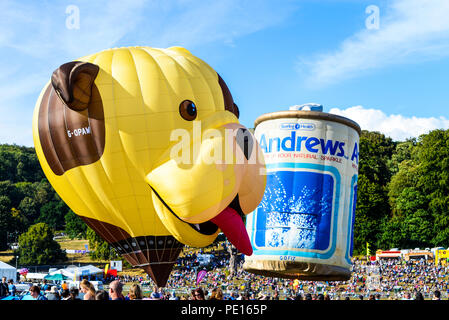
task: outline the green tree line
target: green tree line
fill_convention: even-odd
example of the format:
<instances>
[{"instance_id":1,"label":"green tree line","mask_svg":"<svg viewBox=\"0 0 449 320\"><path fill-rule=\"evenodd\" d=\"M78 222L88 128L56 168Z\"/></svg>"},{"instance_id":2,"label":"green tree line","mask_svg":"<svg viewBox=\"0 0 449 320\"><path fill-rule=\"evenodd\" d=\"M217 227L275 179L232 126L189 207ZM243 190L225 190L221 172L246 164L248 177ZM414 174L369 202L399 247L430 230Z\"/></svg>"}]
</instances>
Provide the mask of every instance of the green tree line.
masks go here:
<instances>
[{"instance_id":1,"label":"green tree line","mask_svg":"<svg viewBox=\"0 0 449 320\"><path fill-rule=\"evenodd\" d=\"M0 251L8 250L8 244L19 243L19 249L13 254L19 256L18 264L44 264L62 262L67 258L57 242L52 239L57 232L63 232L71 238L87 238L90 242L90 247L102 249L105 245L86 225L64 202L54 190L44 175L36 155L34 148L4 144L0 146ZM108 250L96 250L95 257L106 260L115 254L106 246Z\"/></svg>"},{"instance_id":2,"label":"green tree line","mask_svg":"<svg viewBox=\"0 0 449 320\"><path fill-rule=\"evenodd\" d=\"M365 254L367 241L372 249L387 249L391 248L412 249L416 247L424 248L441 246L449 247L449 130L433 130L427 134L400 142L396 142L380 133L363 131L360 140L360 154L357 207L354 229L354 254Z\"/></svg>"},{"instance_id":3,"label":"green tree line","mask_svg":"<svg viewBox=\"0 0 449 320\"><path fill-rule=\"evenodd\" d=\"M378 132L363 131L360 138L360 152L357 203L354 231L354 255L365 254L367 241L372 249L404 248L449 246L449 130L434 130L425 135L404 141L395 141ZM72 238L87 238L90 242L90 249L95 249L94 258L107 259L115 255L112 249L89 229L80 218L71 211L54 190L43 173L33 147L2 144L0 148L0 250L8 249L8 243L18 242L20 237L30 233L30 228L40 223L41 234L52 234L58 231L63 231Z\"/></svg>"}]
</instances>

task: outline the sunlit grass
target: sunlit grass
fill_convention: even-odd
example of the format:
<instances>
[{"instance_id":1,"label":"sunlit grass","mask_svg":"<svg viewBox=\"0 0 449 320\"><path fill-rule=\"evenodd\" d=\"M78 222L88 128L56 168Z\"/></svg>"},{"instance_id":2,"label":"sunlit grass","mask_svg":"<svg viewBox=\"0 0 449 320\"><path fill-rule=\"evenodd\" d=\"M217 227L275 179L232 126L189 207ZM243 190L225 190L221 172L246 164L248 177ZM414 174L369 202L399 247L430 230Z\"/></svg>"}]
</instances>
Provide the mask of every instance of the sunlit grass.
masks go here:
<instances>
[{"instance_id":1,"label":"sunlit grass","mask_svg":"<svg viewBox=\"0 0 449 320\"><path fill-rule=\"evenodd\" d=\"M83 250L87 249L84 247L89 244L89 241L88 240L80 239L82 240L76 239L72 240L68 238L60 238L62 239L57 239L57 241L63 250Z\"/></svg>"}]
</instances>

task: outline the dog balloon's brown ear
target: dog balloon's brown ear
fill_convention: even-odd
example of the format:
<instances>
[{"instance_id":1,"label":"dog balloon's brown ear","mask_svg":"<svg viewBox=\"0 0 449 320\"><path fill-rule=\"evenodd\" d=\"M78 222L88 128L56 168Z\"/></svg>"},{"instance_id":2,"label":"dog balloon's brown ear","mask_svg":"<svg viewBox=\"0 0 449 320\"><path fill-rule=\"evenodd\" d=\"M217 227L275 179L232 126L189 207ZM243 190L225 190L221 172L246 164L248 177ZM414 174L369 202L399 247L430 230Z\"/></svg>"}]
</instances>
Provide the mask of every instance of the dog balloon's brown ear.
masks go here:
<instances>
[{"instance_id":1,"label":"dog balloon's brown ear","mask_svg":"<svg viewBox=\"0 0 449 320\"><path fill-rule=\"evenodd\" d=\"M224 101L225 110L229 111L235 114L238 119L239 117L239 109L237 105L235 104L231 93L226 84L219 74L217 72L218 77L218 81L220 86L221 87Z\"/></svg>"},{"instance_id":2,"label":"dog balloon's brown ear","mask_svg":"<svg viewBox=\"0 0 449 320\"><path fill-rule=\"evenodd\" d=\"M96 65L88 62L74 61L62 65L54 71L51 78L51 82L54 89L63 102L71 109L75 111L82 111L88 107L92 93L92 86L100 68Z\"/></svg>"}]
</instances>

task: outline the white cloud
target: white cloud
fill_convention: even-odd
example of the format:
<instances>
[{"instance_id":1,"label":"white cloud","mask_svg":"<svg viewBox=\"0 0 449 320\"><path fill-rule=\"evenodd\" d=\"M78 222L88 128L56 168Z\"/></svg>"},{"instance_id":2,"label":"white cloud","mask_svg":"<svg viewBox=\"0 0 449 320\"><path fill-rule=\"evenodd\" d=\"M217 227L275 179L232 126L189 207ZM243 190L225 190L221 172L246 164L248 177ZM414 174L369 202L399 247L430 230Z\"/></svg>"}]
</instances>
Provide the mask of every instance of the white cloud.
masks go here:
<instances>
[{"instance_id":1,"label":"white cloud","mask_svg":"<svg viewBox=\"0 0 449 320\"><path fill-rule=\"evenodd\" d=\"M394 114L388 115L382 111L377 109L365 108L362 106L354 106L346 109L333 108L328 111L331 113L346 117L356 122L361 126L362 130L378 131L390 137L394 140L401 141L411 137L417 137L430 131L436 129L449 129L449 119L442 117L437 118L433 117L408 117L398 114Z\"/></svg>"},{"instance_id":2,"label":"white cloud","mask_svg":"<svg viewBox=\"0 0 449 320\"><path fill-rule=\"evenodd\" d=\"M333 52L307 57L299 57L297 66L306 76L309 85L318 86L334 83L343 79L356 77L366 72L396 64L413 63L449 56L449 0L395 0L388 2L390 6L380 10L380 29L363 29L343 41L338 49Z\"/></svg>"}]
</instances>

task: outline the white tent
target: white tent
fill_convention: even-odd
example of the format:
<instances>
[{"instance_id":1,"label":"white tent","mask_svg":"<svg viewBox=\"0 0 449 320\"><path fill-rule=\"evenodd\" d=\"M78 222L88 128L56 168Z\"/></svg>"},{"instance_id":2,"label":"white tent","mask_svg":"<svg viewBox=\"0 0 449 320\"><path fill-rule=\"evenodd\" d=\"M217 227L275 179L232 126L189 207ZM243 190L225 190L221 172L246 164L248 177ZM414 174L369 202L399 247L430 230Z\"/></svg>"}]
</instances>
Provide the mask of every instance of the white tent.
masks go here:
<instances>
[{"instance_id":1,"label":"white tent","mask_svg":"<svg viewBox=\"0 0 449 320\"><path fill-rule=\"evenodd\" d=\"M70 266L65 269L61 269L56 272L60 272L71 280L75 280L75 281L79 280L84 276L92 276L96 275L101 274L105 271L92 265L88 265L86 266L78 267L74 266Z\"/></svg>"},{"instance_id":2,"label":"white tent","mask_svg":"<svg viewBox=\"0 0 449 320\"><path fill-rule=\"evenodd\" d=\"M13 279L15 283L16 280L17 274L17 272L16 268L9 265L1 261L0 262L0 280L2 277L6 277L7 280L12 279Z\"/></svg>"},{"instance_id":3,"label":"white tent","mask_svg":"<svg viewBox=\"0 0 449 320\"><path fill-rule=\"evenodd\" d=\"M46 275L49 275L46 273L36 273L28 272L24 278L28 279L26 280L43 280Z\"/></svg>"}]
</instances>

